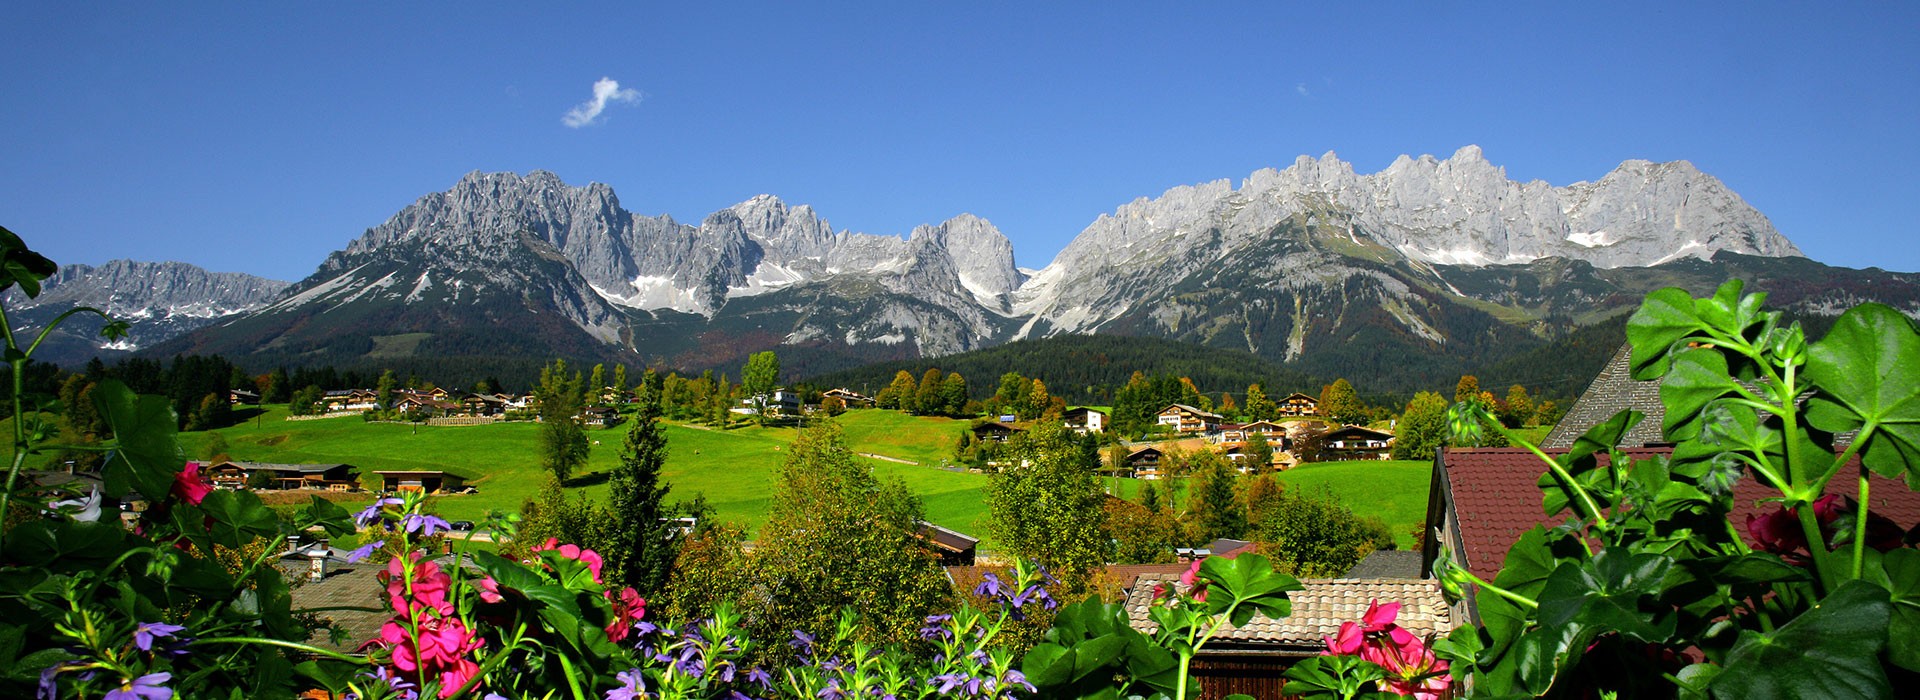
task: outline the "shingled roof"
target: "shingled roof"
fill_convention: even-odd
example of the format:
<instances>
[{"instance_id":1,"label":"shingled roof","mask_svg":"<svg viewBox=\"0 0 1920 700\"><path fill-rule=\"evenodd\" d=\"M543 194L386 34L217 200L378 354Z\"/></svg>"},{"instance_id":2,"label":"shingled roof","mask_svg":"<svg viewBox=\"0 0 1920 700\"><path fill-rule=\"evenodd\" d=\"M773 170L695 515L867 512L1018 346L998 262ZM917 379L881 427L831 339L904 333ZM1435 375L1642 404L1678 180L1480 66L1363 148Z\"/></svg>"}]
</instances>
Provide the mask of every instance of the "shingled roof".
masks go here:
<instances>
[{"instance_id":1,"label":"shingled roof","mask_svg":"<svg viewBox=\"0 0 1920 700\"><path fill-rule=\"evenodd\" d=\"M1549 450L1567 450L1585 432L1624 410L1633 409L1649 416L1625 435L1619 445L1625 447L1640 447L1665 443L1661 428L1664 409L1659 396L1660 381L1654 380L1634 380L1631 375L1631 344L1623 344L1539 446Z\"/></svg>"},{"instance_id":2,"label":"shingled roof","mask_svg":"<svg viewBox=\"0 0 1920 700\"><path fill-rule=\"evenodd\" d=\"M1336 635L1342 622L1357 621L1373 601L1403 603L1395 623L1416 635L1446 635L1456 627L1435 581L1411 579L1304 579L1305 590L1290 593L1291 615L1278 620L1258 614L1244 627L1225 626L1211 646L1254 647L1284 655L1315 656L1326 649L1324 638ZM1142 575L1127 598L1126 608L1131 626L1143 633L1152 634L1158 628L1149 615L1155 584L1178 586L1178 576Z\"/></svg>"}]
</instances>

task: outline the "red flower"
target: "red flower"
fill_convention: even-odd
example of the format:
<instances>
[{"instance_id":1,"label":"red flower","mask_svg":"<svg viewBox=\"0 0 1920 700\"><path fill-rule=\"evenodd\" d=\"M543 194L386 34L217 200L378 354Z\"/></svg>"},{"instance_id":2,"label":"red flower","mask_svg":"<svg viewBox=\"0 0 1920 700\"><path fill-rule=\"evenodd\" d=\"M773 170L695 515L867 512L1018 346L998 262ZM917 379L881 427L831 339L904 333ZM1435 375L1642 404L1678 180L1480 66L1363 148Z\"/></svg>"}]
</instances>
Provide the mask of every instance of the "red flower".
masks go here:
<instances>
[{"instance_id":1,"label":"red flower","mask_svg":"<svg viewBox=\"0 0 1920 700\"><path fill-rule=\"evenodd\" d=\"M617 593L612 590L603 591L603 596L611 602L614 610L613 618L604 629L610 642L621 642L629 635L634 622L641 620L645 613L645 601L632 587L627 587Z\"/></svg>"},{"instance_id":2,"label":"red flower","mask_svg":"<svg viewBox=\"0 0 1920 700\"><path fill-rule=\"evenodd\" d=\"M196 462L187 462L182 470L177 476L171 488L171 494L174 498L184 501L190 505L199 505L212 490L210 486L202 482L199 476L200 465Z\"/></svg>"}]
</instances>

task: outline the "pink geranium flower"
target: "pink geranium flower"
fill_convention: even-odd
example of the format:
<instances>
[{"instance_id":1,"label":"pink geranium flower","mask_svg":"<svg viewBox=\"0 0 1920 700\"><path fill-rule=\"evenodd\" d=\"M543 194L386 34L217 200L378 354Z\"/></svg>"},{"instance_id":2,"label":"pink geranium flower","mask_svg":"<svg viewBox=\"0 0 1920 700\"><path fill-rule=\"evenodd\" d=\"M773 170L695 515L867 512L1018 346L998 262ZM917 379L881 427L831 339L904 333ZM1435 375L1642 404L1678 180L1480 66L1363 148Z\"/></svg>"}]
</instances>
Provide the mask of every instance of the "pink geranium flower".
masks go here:
<instances>
[{"instance_id":1,"label":"pink geranium flower","mask_svg":"<svg viewBox=\"0 0 1920 700\"><path fill-rule=\"evenodd\" d=\"M1437 700L1450 686L1447 661L1440 660L1422 640L1395 623L1401 603L1382 604L1372 600L1360 622L1343 622L1335 637L1325 638L1328 649L1323 655L1356 655L1385 669L1388 677L1380 683L1380 690L1424 700Z\"/></svg>"},{"instance_id":2,"label":"pink geranium flower","mask_svg":"<svg viewBox=\"0 0 1920 700\"><path fill-rule=\"evenodd\" d=\"M1196 559L1191 564L1189 570L1180 576L1180 583L1188 588L1189 595L1194 601L1204 603L1206 599L1206 581L1199 576L1199 571L1202 565L1202 560Z\"/></svg>"},{"instance_id":3,"label":"pink geranium flower","mask_svg":"<svg viewBox=\"0 0 1920 700\"><path fill-rule=\"evenodd\" d=\"M564 557L580 561L587 566L595 583L602 583L601 572L604 563L600 555L592 550L582 548L574 544L560 544L556 538L550 538L544 543L533 547L531 551L536 552L556 550Z\"/></svg>"},{"instance_id":4,"label":"pink geranium flower","mask_svg":"<svg viewBox=\"0 0 1920 700\"><path fill-rule=\"evenodd\" d=\"M620 642L629 635L634 623L642 619L645 613L645 601L632 587L626 587L617 593L611 589L602 593L612 604L614 611L613 619L604 628L610 642Z\"/></svg>"},{"instance_id":5,"label":"pink geranium flower","mask_svg":"<svg viewBox=\"0 0 1920 700\"><path fill-rule=\"evenodd\" d=\"M212 490L211 486L202 482L199 476L200 465L196 462L187 462L172 485L171 492L172 496L191 505L199 505Z\"/></svg>"}]
</instances>

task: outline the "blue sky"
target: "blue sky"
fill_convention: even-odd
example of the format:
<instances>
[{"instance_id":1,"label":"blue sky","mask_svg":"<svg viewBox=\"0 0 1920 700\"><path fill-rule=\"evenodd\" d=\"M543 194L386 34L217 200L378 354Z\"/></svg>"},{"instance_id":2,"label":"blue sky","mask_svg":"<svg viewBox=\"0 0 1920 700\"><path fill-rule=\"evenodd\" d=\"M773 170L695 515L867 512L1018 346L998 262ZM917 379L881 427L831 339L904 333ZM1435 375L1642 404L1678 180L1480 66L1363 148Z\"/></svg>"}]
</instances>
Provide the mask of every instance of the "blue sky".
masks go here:
<instances>
[{"instance_id":1,"label":"blue sky","mask_svg":"<svg viewBox=\"0 0 1920 700\"><path fill-rule=\"evenodd\" d=\"M608 182L631 211L689 221L762 192L814 206L838 228L893 235L967 211L991 220L1013 239L1021 265L1040 267L1101 212L1178 185L1232 177L1330 151L1372 173L1401 153L1445 155L1473 143L1512 177L1562 184L1599 178L1624 159L1689 160L1745 197L1817 261L1920 272L1911 206L1920 200L1920 3L1834 7L1776 4L1439 7L1440 3L1365 3L1361 10L1255 4L975 3L688 3L603 7L550 4L131 3L101 6L15 2L0 10L0 222L61 263L172 259L291 280L308 275L325 256L423 194L448 188L466 171L551 169L570 183ZM594 122L574 129L562 122L604 76L620 88Z\"/></svg>"}]
</instances>

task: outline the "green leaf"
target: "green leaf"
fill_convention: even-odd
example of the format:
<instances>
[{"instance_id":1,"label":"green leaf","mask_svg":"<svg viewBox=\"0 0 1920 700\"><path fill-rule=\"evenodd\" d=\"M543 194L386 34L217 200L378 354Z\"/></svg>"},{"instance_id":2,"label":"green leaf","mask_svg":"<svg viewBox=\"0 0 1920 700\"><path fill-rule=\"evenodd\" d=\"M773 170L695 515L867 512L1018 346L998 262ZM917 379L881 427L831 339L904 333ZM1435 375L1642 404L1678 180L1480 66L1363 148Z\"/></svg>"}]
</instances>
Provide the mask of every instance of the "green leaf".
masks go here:
<instances>
[{"instance_id":1,"label":"green leaf","mask_svg":"<svg viewBox=\"0 0 1920 700\"><path fill-rule=\"evenodd\" d=\"M40 282L57 272L58 268L53 261L29 249L21 238L6 228L0 226L0 293L17 283L28 297L37 297L41 289Z\"/></svg>"},{"instance_id":2,"label":"green leaf","mask_svg":"<svg viewBox=\"0 0 1920 700\"><path fill-rule=\"evenodd\" d=\"M35 520L14 526L6 540L6 556L12 563L31 566L58 566L60 570L91 569L114 558L124 549L127 534L118 522L88 522Z\"/></svg>"},{"instance_id":3,"label":"green leaf","mask_svg":"<svg viewBox=\"0 0 1920 700\"><path fill-rule=\"evenodd\" d=\"M216 490L206 496L198 508L214 521L209 529L216 544L230 548L239 549L258 537L270 536L278 532L279 522L273 511L262 503L258 497L249 491Z\"/></svg>"},{"instance_id":4,"label":"green leaf","mask_svg":"<svg viewBox=\"0 0 1920 700\"><path fill-rule=\"evenodd\" d=\"M1860 450L1864 465L1885 476L1906 473L1909 485L1920 484L1920 335L1906 316L1886 305L1869 303L1852 308L1841 316L1827 335L1809 347L1806 377L1820 392L1807 401L1807 419L1815 427L1835 433L1859 429L1868 424L1877 426Z\"/></svg>"},{"instance_id":5,"label":"green leaf","mask_svg":"<svg viewBox=\"0 0 1920 700\"><path fill-rule=\"evenodd\" d=\"M1303 590L1304 586L1294 577L1275 571L1269 559L1259 554L1243 554L1233 558L1211 557L1205 559L1199 571L1200 576L1209 581L1207 606L1211 614L1229 613L1229 619L1236 627L1245 625L1257 611L1269 618L1280 619L1290 615L1291 605L1286 594L1291 591Z\"/></svg>"},{"instance_id":6,"label":"green leaf","mask_svg":"<svg viewBox=\"0 0 1920 700\"><path fill-rule=\"evenodd\" d=\"M1585 563L1563 562L1551 575L1539 599L1539 617L1541 624L1555 627L1577 622L1589 627L1613 630L1644 643L1665 643L1672 634L1675 622L1670 616L1661 621L1651 612L1640 609L1640 600L1653 594L1666 577L1672 562L1668 557L1652 554L1631 554L1616 550L1606 550Z\"/></svg>"},{"instance_id":7,"label":"green leaf","mask_svg":"<svg viewBox=\"0 0 1920 700\"><path fill-rule=\"evenodd\" d=\"M1625 434L1645 419L1644 413L1632 410L1624 410L1591 428L1578 438L1565 455L1562 465L1571 469L1576 463L1588 456L1609 451L1619 443Z\"/></svg>"},{"instance_id":8,"label":"green leaf","mask_svg":"<svg viewBox=\"0 0 1920 700\"><path fill-rule=\"evenodd\" d=\"M1739 698L1888 698L1892 692L1878 656L1887 641L1887 627L1891 608L1886 590L1866 581L1848 580L1815 607L1770 633L1744 629L1727 657L1724 670L1710 684L1715 696Z\"/></svg>"},{"instance_id":9,"label":"green leaf","mask_svg":"<svg viewBox=\"0 0 1920 700\"><path fill-rule=\"evenodd\" d=\"M1628 340L1632 347L1631 360L1632 377L1641 380L1655 379L1665 374L1669 365L1669 352L1674 345L1691 335L1706 328L1706 323L1699 317L1694 300L1688 292L1679 288L1664 288L1649 294L1640 307L1629 319L1627 327Z\"/></svg>"},{"instance_id":10,"label":"green leaf","mask_svg":"<svg viewBox=\"0 0 1920 700\"><path fill-rule=\"evenodd\" d=\"M348 511L336 503L316 495L311 497L311 502L306 511L307 522L320 525L333 537L344 537L354 533L356 528Z\"/></svg>"},{"instance_id":11,"label":"green leaf","mask_svg":"<svg viewBox=\"0 0 1920 700\"><path fill-rule=\"evenodd\" d=\"M474 551L473 555L475 564L482 572L495 579L501 588L515 590L528 598L577 618L582 614L572 592L563 587L528 569L522 564L485 551Z\"/></svg>"},{"instance_id":12,"label":"green leaf","mask_svg":"<svg viewBox=\"0 0 1920 700\"><path fill-rule=\"evenodd\" d=\"M115 435L115 448L106 461L103 470L107 495L118 498L135 489L153 503L164 503L175 480L183 469L185 457L176 440L177 419L169 401L163 396L138 396L117 379L104 379L96 386L93 395L97 407Z\"/></svg>"},{"instance_id":13,"label":"green leaf","mask_svg":"<svg viewBox=\"0 0 1920 700\"><path fill-rule=\"evenodd\" d=\"M1888 657L1896 664L1909 670L1920 671L1920 550L1901 548L1884 553L1877 566L1870 562L1862 568L1865 578L1881 585L1890 593L1891 616L1888 631Z\"/></svg>"},{"instance_id":14,"label":"green leaf","mask_svg":"<svg viewBox=\"0 0 1920 700\"><path fill-rule=\"evenodd\" d=\"M1699 435L1707 407L1716 400L1739 391L1739 386L1729 374L1725 356L1715 349L1696 348L1683 351L1674 356L1671 368L1659 386L1659 394L1665 410L1662 426L1664 435L1671 441L1678 442L1693 439Z\"/></svg>"}]
</instances>

